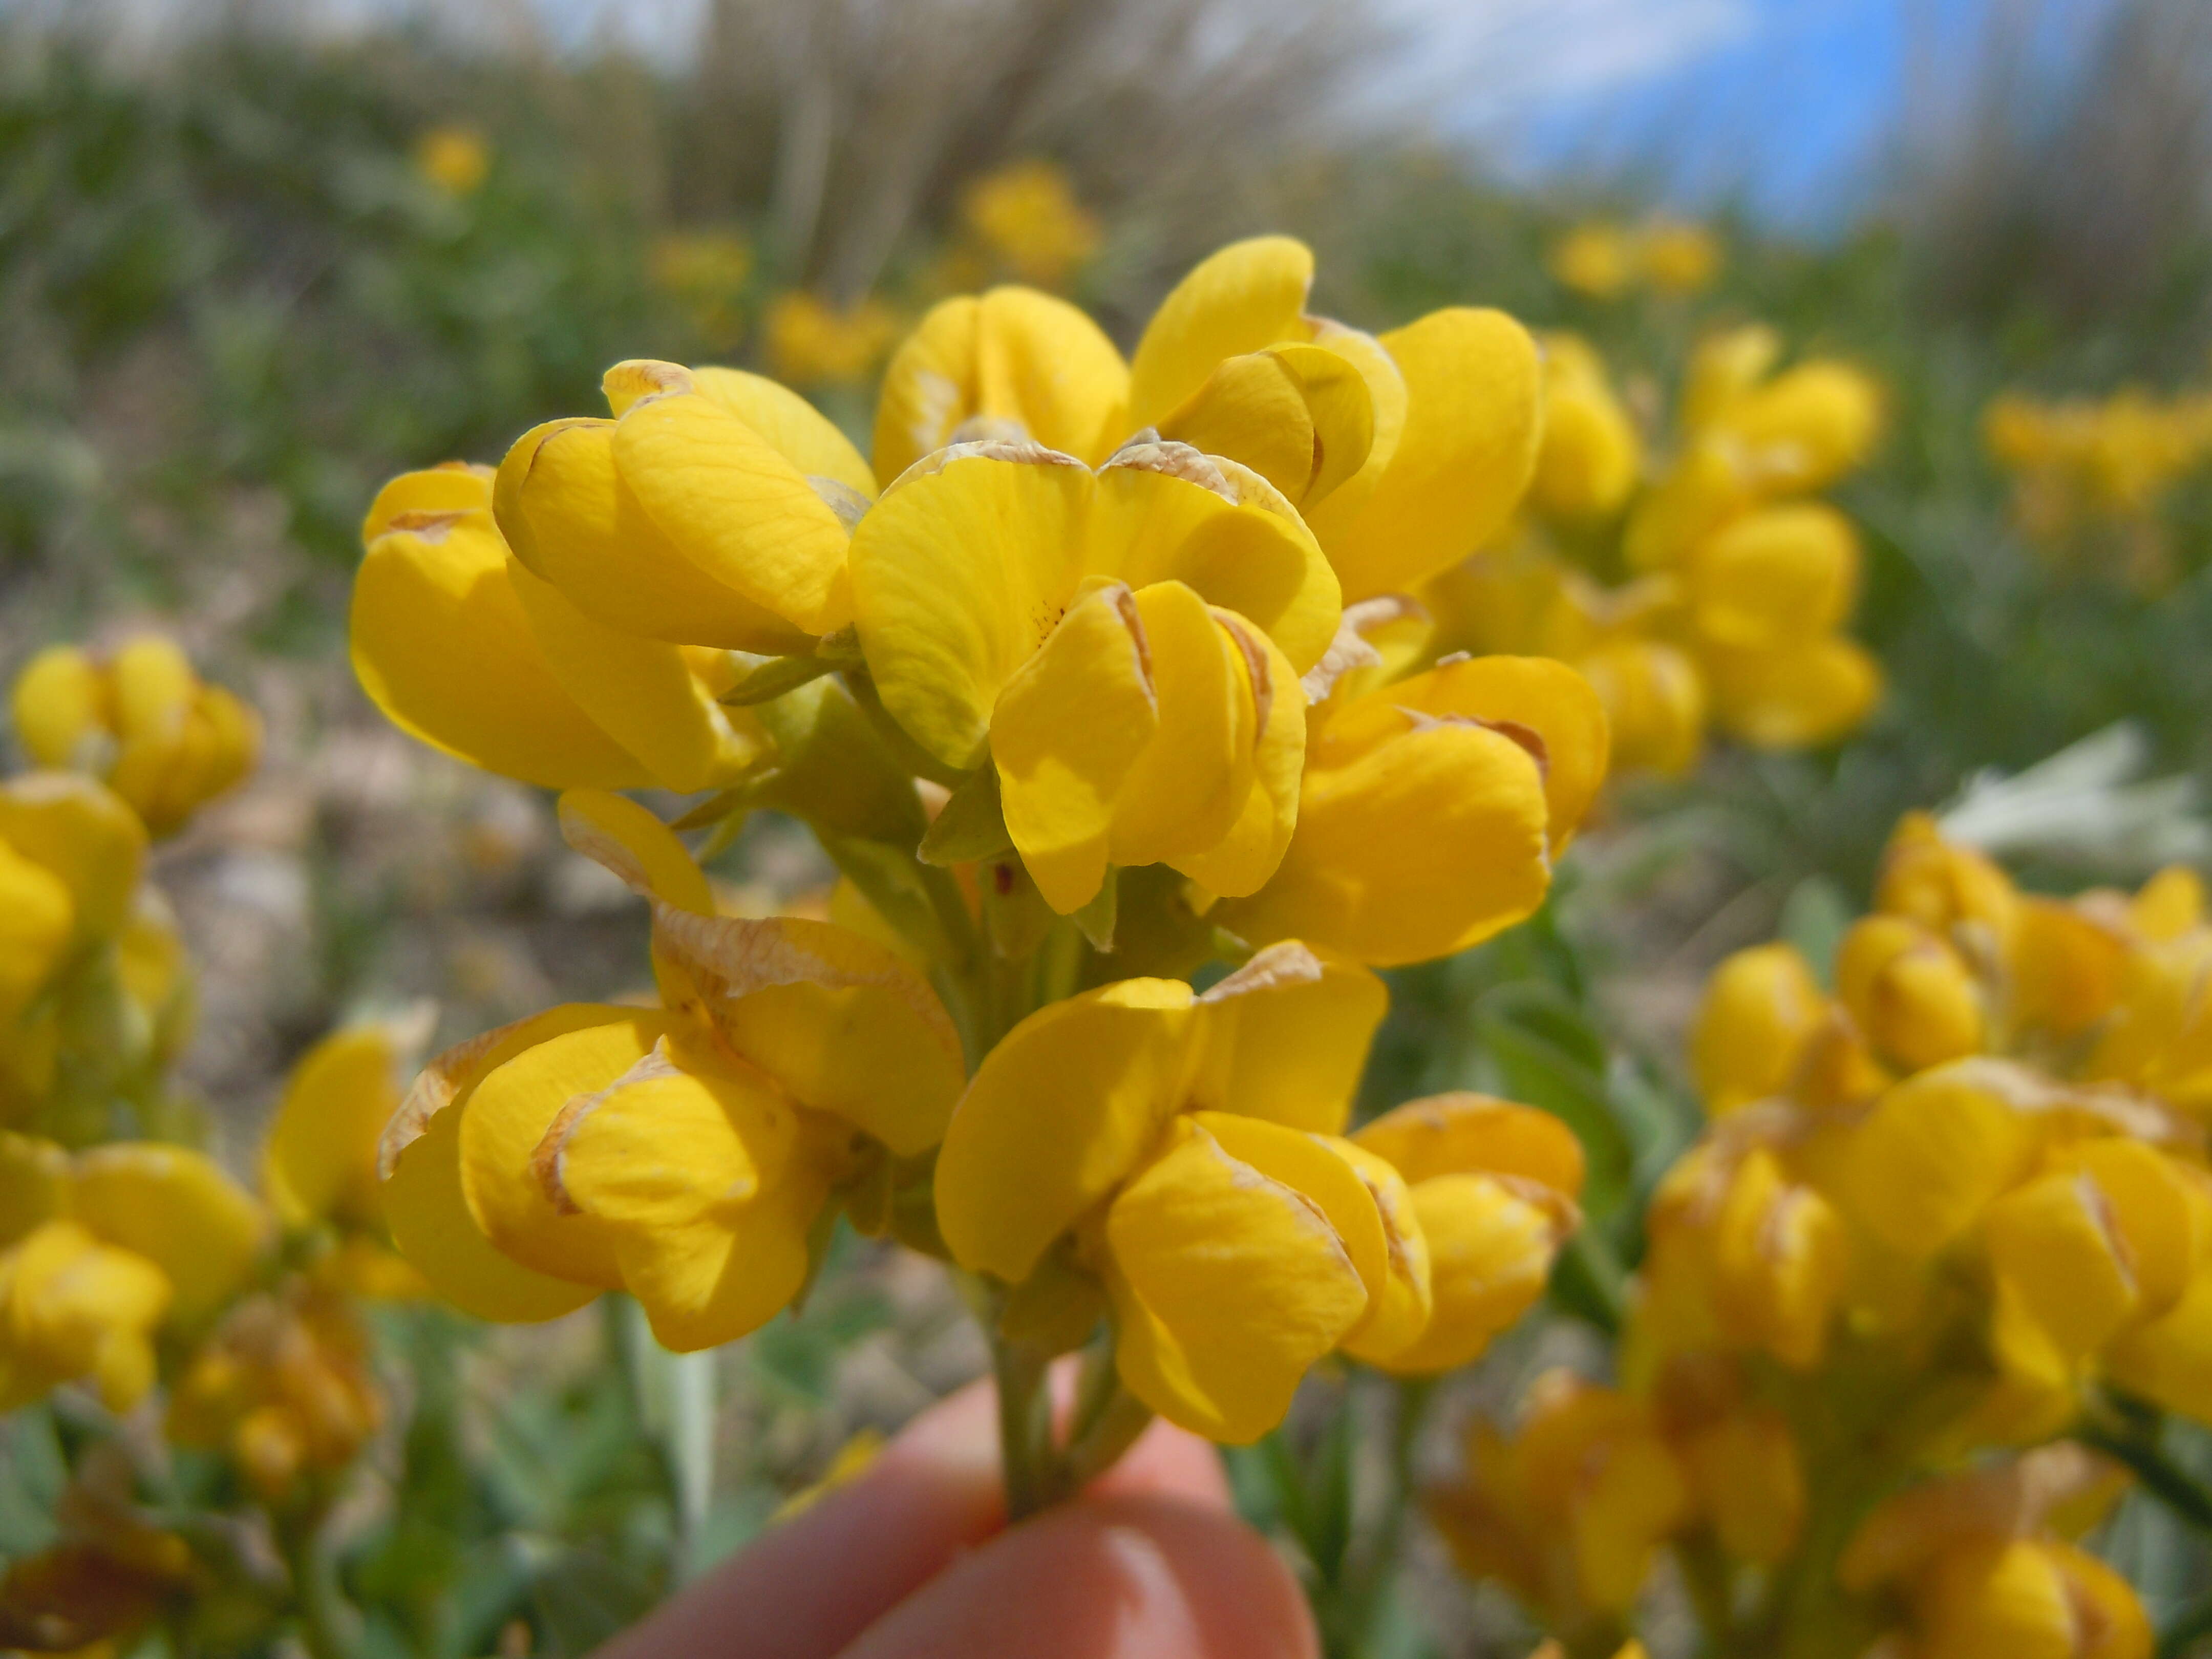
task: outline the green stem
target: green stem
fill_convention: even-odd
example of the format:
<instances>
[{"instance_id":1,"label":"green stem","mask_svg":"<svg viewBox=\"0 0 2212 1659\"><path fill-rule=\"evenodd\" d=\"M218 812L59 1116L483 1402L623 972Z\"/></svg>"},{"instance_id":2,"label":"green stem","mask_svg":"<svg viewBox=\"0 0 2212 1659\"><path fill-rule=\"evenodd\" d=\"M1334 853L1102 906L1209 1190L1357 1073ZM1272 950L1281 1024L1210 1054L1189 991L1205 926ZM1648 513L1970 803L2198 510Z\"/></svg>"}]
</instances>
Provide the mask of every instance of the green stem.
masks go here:
<instances>
[{"instance_id":1,"label":"green stem","mask_svg":"<svg viewBox=\"0 0 2212 1659\"><path fill-rule=\"evenodd\" d=\"M338 1583L336 1565L324 1539L319 1510L289 1522L279 1522L277 1530L290 1580L293 1602L301 1642L313 1659L353 1659L356 1648L357 1616L346 1601Z\"/></svg>"},{"instance_id":2,"label":"green stem","mask_svg":"<svg viewBox=\"0 0 2212 1659\"><path fill-rule=\"evenodd\" d=\"M993 1341L994 1367L998 1395L998 1418L1008 1522L1015 1523L1038 1511L1052 1499L1049 1398L1046 1388L1046 1363L1031 1350L994 1338Z\"/></svg>"},{"instance_id":3,"label":"green stem","mask_svg":"<svg viewBox=\"0 0 2212 1659\"><path fill-rule=\"evenodd\" d=\"M1326 1589L1323 1625L1329 1654L1356 1659L1373 1650L1376 1625L1398 1570L1403 1532L1411 1509L1414 1455L1427 1408L1437 1386L1435 1378L1383 1379L1393 1397L1389 1455L1384 1468L1389 1488L1379 1495L1379 1520L1373 1533L1350 1553L1346 1570Z\"/></svg>"}]
</instances>

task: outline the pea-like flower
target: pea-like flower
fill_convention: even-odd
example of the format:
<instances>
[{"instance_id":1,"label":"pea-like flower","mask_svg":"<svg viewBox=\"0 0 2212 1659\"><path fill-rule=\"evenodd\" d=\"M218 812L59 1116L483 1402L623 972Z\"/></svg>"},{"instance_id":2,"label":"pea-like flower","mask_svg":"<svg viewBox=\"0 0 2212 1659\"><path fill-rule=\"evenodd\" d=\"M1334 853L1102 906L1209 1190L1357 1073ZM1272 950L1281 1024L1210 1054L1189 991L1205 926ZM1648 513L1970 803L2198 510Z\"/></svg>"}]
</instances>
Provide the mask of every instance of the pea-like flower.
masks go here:
<instances>
[{"instance_id":1,"label":"pea-like flower","mask_svg":"<svg viewBox=\"0 0 2212 1659\"><path fill-rule=\"evenodd\" d=\"M2131 1585L2109 1566L2069 1540L2105 1515L2127 1483L2123 1470L2069 1443L2061 1441L1978 1469L1927 1481L1891 1497L1869 1515L1849 1540L1837 1570L1842 1586L1856 1595L1885 1599L1902 1613L1902 1627L1893 1634L1928 1654L2017 1654L2057 1659L2147 1659L2154 1646L2151 1624Z\"/></svg>"},{"instance_id":2,"label":"pea-like flower","mask_svg":"<svg viewBox=\"0 0 2212 1659\"><path fill-rule=\"evenodd\" d=\"M438 1293L478 1316L501 1321L545 1320L619 1287L638 1297L663 1344L680 1351L718 1345L760 1325L793 1298L807 1277L817 1227L872 1171L882 1183L936 1146L963 1076L959 1038L927 984L892 951L836 927L793 918L754 922L715 915L705 878L674 836L641 807L605 793L572 791L561 804L569 842L617 872L652 904L659 1007L567 1005L473 1039L435 1058L414 1084L385 1136L380 1158L386 1214L398 1245Z\"/></svg>"},{"instance_id":3,"label":"pea-like flower","mask_svg":"<svg viewBox=\"0 0 2212 1659\"><path fill-rule=\"evenodd\" d=\"M1378 967L1425 960L1467 948L1533 914L1548 890L1553 857L1565 848L1605 777L1609 738L1604 712L1588 683L1565 665L1538 658L1488 657L1451 662L1395 681L1365 633L1389 626L1401 607L1377 600L1349 610L1337 647L1309 681L1319 700L1310 708L1296 829L1273 877L1248 898L1228 895L1207 915L1255 944L1295 936Z\"/></svg>"},{"instance_id":4,"label":"pea-like flower","mask_svg":"<svg viewBox=\"0 0 2212 1659\"><path fill-rule=\"evenodd\" d=\"M34 655L19 676L12 691L13 718L24 748L38 766L81 771L101 780L124 799L156 838L176 832L198 807L234 787L252 769L260 745L260 723L253 710L225 688L200 681L182 650L167 637L149 635L131 639L102 659L69 645L52 646Z\"/></svg>"},{"instance_id":5,"label":"pea-like flower","mask_svg":"<svg viewBox=\"0 0 2212 1659\"><path fill-rule=\"evenodd\" d=\"M1067 915L1097 894L1109 867L1167 863L1219 893L1250 893L1273 872L1291 835L1304 737L1299 677L1323 655L1338 625L1338 584L1306 527L1275 490L1248 469L1178 444L1133 444L1097 470L1036 444L990 442L948 447L908 471L860 522L850 566L860 643L884 708L924 750L949 769L995 768L1008 834L1048 903Z\"/></svg>"},{"instance_id":6,"label":"pea-like flower","mask_svg":"<svg viewBox=\"0 0 2212 1659\"><path fill-rule=\"evenodd\" d=\"M63 1382L88 1380L112 1410L125 1410L145 1395L155 1378L155 1333L167 1320L186 1328L208 1319L247 1279L266 1237L266 1218L250 1197L205 1156L185 1148L142 1142L117 1142L72 1157L49 1141L0 1131L0 1411L31 1402Z\"/></svg>"},{"instance_id":7,"label":"pea-like flower","mask_svg":"<svg viewBox=\"0 0 2212 1659\"><path fill-rule=\"evenodd\" d=\"M761 757L767 740L743 711L725 710L714 700L739 674L726 653L622 632L571 601L513 556L494 516L490 470L453 464L401 476L383 488L363 522L364 560L355 581L350 621L352 664L362 686L392 723L425 744L488 770L548 787L702 788L736 778Z\"/></svg>"},{"instance_id":8,"label":"pea-like flower","mask_svg":"<svg viewBox=\"0 0 2212 1659\"><path fill-rule=\"evenodd\" d=\"M1203 994L1178 981L1129 979L1047 1007L1022 1022L986 1057L954 1115L936 1170L937 1220L955 1261L1007 1285L1016 1304L1091 1283L1111 1310L1121 1382L1152 1411L1217 1441L1249 1442L1277 1424L1304 1370L1334 1348L1408 1372L1441 1369L1476 1351L1527 1306L1573 1215L1580 1158L1505 1103L1450 1098L1406 1107L1346 1139L1347 1107L1386 996L1371 973L1289 942L1273 946Z\"/></svg>"}]
</instances>

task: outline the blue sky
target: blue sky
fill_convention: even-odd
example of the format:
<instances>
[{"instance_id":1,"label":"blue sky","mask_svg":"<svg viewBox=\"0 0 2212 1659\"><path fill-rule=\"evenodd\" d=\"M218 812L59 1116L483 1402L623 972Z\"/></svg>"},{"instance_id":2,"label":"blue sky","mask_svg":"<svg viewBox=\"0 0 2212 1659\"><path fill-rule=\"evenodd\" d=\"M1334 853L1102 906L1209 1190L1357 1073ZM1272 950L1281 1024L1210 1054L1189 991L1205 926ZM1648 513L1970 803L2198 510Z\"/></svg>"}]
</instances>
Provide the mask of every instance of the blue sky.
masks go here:
<instances>
[{"instance_id":1,"label":"blue sky","mask_svg":"<svg viewBox=\"0 0 2212 1659\"><path fill-rule=\"evenodd\" d=\"M2020 0L1391 0L1413 64L1449 66L1426 70L1438 124L1525 174L1647 173L1686 206L1734 200L1772 218L1811 227L1865 198L1895 155L1901 121L1939 121L1957 107L1969 79L1964 70L1995 6ZM2040 23L2038 58L2053 64L2082 51L2112 0L2032 0Z\"/></svg>"}]
</instances>

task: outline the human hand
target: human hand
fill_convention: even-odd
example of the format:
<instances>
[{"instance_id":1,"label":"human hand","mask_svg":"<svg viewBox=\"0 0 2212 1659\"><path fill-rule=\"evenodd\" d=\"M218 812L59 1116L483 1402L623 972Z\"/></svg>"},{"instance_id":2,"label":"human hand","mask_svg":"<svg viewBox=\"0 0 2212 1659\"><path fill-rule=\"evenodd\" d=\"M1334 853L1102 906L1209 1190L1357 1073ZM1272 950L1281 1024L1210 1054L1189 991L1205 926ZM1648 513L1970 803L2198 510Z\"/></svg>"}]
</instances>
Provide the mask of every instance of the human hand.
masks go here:
<instances>
[{"instance_id":1,"label":"human hand","mask_svg":"<svg viewBox=\"0 0 2212 1659\"><path fill-rule=\"evenodd\" d=\"M1231 1514L1224 1476L1211 1446L1160 1422L1079 1500L1006 1528L991 1389L986 1382L964 1390L917 1418L855 1482L830 1492L601 1650L598 1659L1310 1659L1318 1647L1303 1595L1291 1574L1260 1537Z\"/></svg>"}]
</instances>

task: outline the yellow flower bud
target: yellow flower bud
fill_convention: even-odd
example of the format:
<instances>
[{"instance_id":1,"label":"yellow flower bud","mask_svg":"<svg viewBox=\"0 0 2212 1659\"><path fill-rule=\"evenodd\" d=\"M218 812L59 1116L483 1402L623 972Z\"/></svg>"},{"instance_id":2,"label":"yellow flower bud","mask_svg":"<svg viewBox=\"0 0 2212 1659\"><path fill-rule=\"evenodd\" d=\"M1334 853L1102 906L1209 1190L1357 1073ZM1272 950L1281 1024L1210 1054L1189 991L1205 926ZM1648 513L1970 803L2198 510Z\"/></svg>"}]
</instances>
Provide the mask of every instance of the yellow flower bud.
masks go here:
<instances>
[{"instance_id":1,"label":"yellow flower bud","mask_svg":"<svg viewBox=\"0 0 2212 1659\"><path fill-rule=\"evenodd\" d=\"M1980 990L1966 963L1950 946L1914 922L1893 915L1863 918L1848 932L1838 953L1837 978L1839 998L1877 1052L1905 1072L1917 1071L1978 1051L1986 1029Z\"/></svg>"},{"instance_id":2,"label":"yellow flower bud","mask_svg":"<svg viewBox=\"0 0 2212 1659\"><path fill-rule=\"evenodd\" d=\"M1709 1116L1717 1117L1780 1091L1793 1077L1807 1042L1829 1006L1802 956L1792 946L1777 944L1740 951L1723 963L1709 981L1691 1037L1691 1064Z\"/></svg>"},{"instance_id":3,"label":"yellow flower bud","mask_svg":"<svg viewBox=\"0 0 2212 1659\"><path fill-rule=\"evenodd\" d=\"M11 699L18 731L33 758L42 766L83 771L105 781L126 800L155 836L172 834L203 804L230 788L251 769L258 755L261 731L257 715L228 690L200 682L181 650L166 637L146 635L130 640L106 660L96 660L70 647L52 647L32 659L15 684Z\"/></svg>"},{"instance_id":4,"label":"yellow flower bud","mask_svg":"<svg viewBox=\"0 0 2212 1659\"><path fill-rule=\"evenodd\" d=\"M1543 437L1529 495L1539 510L1565 520L1602 518L1619 510L1636 485L1642 459L1640 435L1608 383L1602 362L1586 343L1573 336L1554 335L1544 337L1546 384Z\"/></svg>"},{"instance_id":5,"label":"yellow flower bud","mask_svg":"<svg viewBox=\"0 0 2212 1659\"><path fill-rule=\"evenodd\" d=\"M151 1337L172 1301L170 1286L161 1270L143 1257L106 1243L75 1220L54 1219L36 1227L0 1254L0 1412L32 1403L62 1382L92 1381L112 1411L125 1411L147 1393L155 1376Z\"/></svg>"},{"instance_id":6,"label":"yellow flower bud","mask_svg":"<svg viewBox=\"0 0 2212 1659\"><path fill-rule=\"evenodd\" d=\"M1997 959L2008 947L2018 923L2019 896L2005 872L1979 851L1945 842L1931 817L1915 811L1902 817L1884 854L1875 891L1876 909L1910 919L1942 939L1954 939L1961 928L1974 947Z\"/></svg>"},{"instance_id":7,"label":"yellow flower bud","mask_svg":"<svg viewBox=\"0 0 2212 1659\"><path fill-rule=\"evenodd\" d=\"M1604 645L1577 660L1576 666L1592 686L1604 707L1611 734L1614 763L1623 769L1644 769L1680 775L1694 766L1701 752L1707 703L1704 681L1692 660L1677 647L1656 641L1626 640Z\"/></svg>"}]
</instances>

